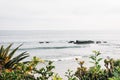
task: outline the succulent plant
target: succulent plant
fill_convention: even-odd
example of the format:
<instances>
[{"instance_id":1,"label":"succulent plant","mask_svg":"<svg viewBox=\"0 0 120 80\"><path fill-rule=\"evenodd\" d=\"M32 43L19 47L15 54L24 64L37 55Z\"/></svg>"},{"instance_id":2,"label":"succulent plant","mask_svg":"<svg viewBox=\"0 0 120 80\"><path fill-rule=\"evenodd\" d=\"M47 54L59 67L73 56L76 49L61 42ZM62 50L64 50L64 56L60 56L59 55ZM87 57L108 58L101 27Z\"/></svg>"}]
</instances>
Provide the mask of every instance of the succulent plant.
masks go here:
<instances>
[{"instance_id":1,"label":"succulent plant","mask_svg":"<svg viewBox=\"0 0 120 80\"><path fill-rule=\"evenodd\" d=\"M8 47L4 48L3 44L0 48L0 69L13 69L17 66L14 66L22 60L28 57L29 56L27 52L23 52L14 57L13 57L15 53L19 48L19 47L23 45L20 45L16 48L11 51L10 50L10 49L13 44L10 44Z\"/></svg>"}]
</instances>

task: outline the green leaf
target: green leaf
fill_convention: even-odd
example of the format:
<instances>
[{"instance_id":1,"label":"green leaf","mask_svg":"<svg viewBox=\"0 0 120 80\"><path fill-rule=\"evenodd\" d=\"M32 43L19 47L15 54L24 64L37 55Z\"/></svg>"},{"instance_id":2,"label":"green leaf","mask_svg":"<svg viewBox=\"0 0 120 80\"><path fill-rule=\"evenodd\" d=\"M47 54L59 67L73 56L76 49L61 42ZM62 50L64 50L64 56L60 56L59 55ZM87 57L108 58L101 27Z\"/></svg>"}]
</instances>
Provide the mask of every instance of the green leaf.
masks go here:
<instances>
[{"instance_id":1,"label":"green leaf","mask_svg":"<svg viewBox=\"0 0 120 80\"><path fill-rule=\"evenodd\" d=\"M101 61L102 59L103 58L99 58L98 61Z\"/></svg>"},{"instance_id":2,"label":"green leaf","mask_svg":"<svg viewBox=\"0 0 120 80\"><path fill-rule=\"evenodd\" d=\"M9 54L9 58L13 58L12 57L14 54L19 48L20 47L22 46L22 44L20 45L16 48Z\"/></svg>"},{"instance_id":3,"label":"green leaf","mask_svg":"<svg viewBox=\"0 0 120 80\"><path fill-rule=\"evenodd\" d=\"M94 56L90 56L90 57L92 60L96 60L96 57Z\"/></svg>"}]
</instances>

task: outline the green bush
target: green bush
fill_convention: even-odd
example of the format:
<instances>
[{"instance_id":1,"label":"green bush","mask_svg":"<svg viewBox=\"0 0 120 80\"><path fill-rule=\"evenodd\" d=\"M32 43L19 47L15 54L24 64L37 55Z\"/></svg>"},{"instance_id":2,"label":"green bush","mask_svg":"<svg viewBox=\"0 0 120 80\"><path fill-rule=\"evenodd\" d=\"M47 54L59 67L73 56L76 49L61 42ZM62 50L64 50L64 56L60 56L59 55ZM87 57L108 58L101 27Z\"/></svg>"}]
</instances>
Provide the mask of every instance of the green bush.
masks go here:
<instances>
[{"instance_id":1,"label":"green bush","mask_svg":"<svg viewBox=\"0 0 120 80\"><path fill-rule=\"evenodd\" d=\"M33 57L32 61L25 63L27 64L22 63L18 63L16 69L12 70L6 69L2 70L0 76L0 80L48 80L51 76L52 78L53 74L52 70L54 67L53 65L52 67L52 62L50 61L43 63L47 65L46 66L39 69L36 68L36 66L40 63L44 61L38 58L34 57ZM36 76L35 78L35 74L38 74L37 78Z\"/></svg>"},{"instance_id":2,"label":"green bush","mask_svg":"<svg viewBox=\"0 0 120 80\"><path fill-rule=\"evenodd\" d=\"M55 74L52 76L52 80L64 80L57 74Z\"/></svg>"},{"instance_id":3,"label":"green bush","mask_svg":"<svg viewBox=\"0 0 120 80\"><path fill-rule=\"evenodd\" d=\"M108 79L111 80L120 80L120 60L115 60L114 62L114 66L113 77Z\"/></svg>"},{"instance_id":4,"label":"green bush","mask_svg":"<svg viewBox=\"0 0 120 80\"><path fill-rule=\"evenodd\" d=\"M75 74L73 74L73 71L69 69L67 70L69 71L65 72L65 76L66 76L68 80L78 80L76 76L75 78Z\"/></svg>"},{"instance_id":5,"label":"green bush","mask_svg":"<svg viewBox=\"0 0 120 80\"><path fill-rule=\"evenodd\" d=\"M119 66L120 68L120 59L114 61L114 66Z\"/></svg>"},{"instance_id":6,"label":"green bush","mask_svg":"<svg viewBox=\"0 0 120 80\"><path fill-rule=\"evenodd\" d=\"M120 79L119 75L120 77L120 65L119 67L120 61L119 60L115 61L111 58L107 59L104 60L104 65L105 63L104 67L105 65L105 69L101 69L101 66L103 66L99 64L102 59L102 58L99 57L100 54L102 54L98 51L93 51L94 55L90 56L90 59L93 61L89 61L94 64L94 66L89 68L88 70L85 66L82 65L84 65L84 61L79 61L79 65L81 65L77 68L77 72L76 70L75 74L77 78L78 76L79 80L109 80L107 79L112 80L120 80L119 77Z\"/></svg>"},{"instance_id":7,"label":"green bush","mask_svg":"<svg viewBox=\"0 0 120 80\"><path fill-rule=\"evenodd\" d=\"M37 80L48 80L52 75L53 77L54 72L52 70L56 67L52 65L53 62L52 61L48 61L48 65L47 63L46 67L43 67L38 70L37 68L34 69L35 73L39 74L39 77L38 75Z\"/></svg>"},{"instance_id":8,"label":"green bush","mask_svg":"<svg viewBox=\"0 0 120 80\"><path fill-rule=\"evenodd\" d=\"M11 43L7 48L4 48L3 44L0 49L0 69L15 69L16 68L15 64L19 63L20 61L28 57L29 56L28 53L25 52L21 53L17 56L13 57L15 53L19 48L21 45L11 51L10 50L10 49L12 45Z\"/></svg>"}]
</instances>

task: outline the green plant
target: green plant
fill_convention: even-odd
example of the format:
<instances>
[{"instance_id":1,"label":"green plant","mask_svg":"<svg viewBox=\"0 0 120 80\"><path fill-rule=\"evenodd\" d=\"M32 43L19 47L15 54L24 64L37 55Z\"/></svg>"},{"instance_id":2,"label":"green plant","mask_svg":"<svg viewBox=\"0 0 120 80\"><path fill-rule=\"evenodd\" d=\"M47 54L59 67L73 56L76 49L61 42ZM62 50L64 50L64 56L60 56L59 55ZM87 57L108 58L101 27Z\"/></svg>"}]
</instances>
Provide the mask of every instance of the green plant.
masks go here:
<instances>
[{"instance_id":1,"label":"green plant","mask_svg":"<svg viewBox=\"0 0 120 80\"><path fill-rule=\"evenodd\" d=\"M78 67L76 73L75 71L75 76L80 80L89 80L89 78L87 72L87 68L83 66L84 62L85 61L79 61L79 63L77 63L81 66ZM76 60L77 60L77 59L76 58Z\"/></svg>"},{"instance_id":2,"label":"green plant","mask_svg":"<svg viewBox=\"0 0 120 80\"><path fill-rule=\"evenodd\" d=\"M0 76L0 80L35 80L35 79L34 75L27 74L23 72L23 69L22 71L18 70L14 70L10 71L9 70L5 70L4 72L3 70Z\"/></svg>"},{"instance_id":3,"label":"green plant","mask_svg":"<svg viewBox=\"0 0 120 80\"><path fill-rule=\"evenodd\" d=\"M99 55L102 54L98 51L93 51L94 55L90 56L90 59L93 61L89 61L94 64L94 69L95 67L96 71L99 71L101 67L99 63L102 59L103 58L99 58Z\"/></svg>"},{"instance_id":4,"label":"green plant","mask_svg":"<svg viewBox=\"0 0 120 80\"><path fill-rule=\"evenodd\" d=\"M20 62L20 61L28 57L29 55L25 52L22 53L15 57L13 57L13 56L17 50L18 50L21 45L11 51L10 50L10 49L12 45L11 43L7 48L4 48L3 44L0 49L0 68L3 69L13 69L17 66L14 65Z\"/></svg>"},{"instance_id":5,"label":"green plant","mask_svg":"<svg viewBox=\"0 0 120 80\"><path fill-rule=\"evenodd\" d=\"M115 69L114 62L115 61L111 58L106 59L104 61L105 65L104 65L106 69L104 71L106 75L107 78L110 78L114 76L114 74L113 74Z\"/></svg>"},{"instance_id":6,"label":"green plant","mask_svg":"<svg viewBox=\"0 0 120 80\"><path fill-rule=\"evenodd\" d=\"M65 71L65 75L68 79L69 80L78 80L72 72L74 72L72 70L68 69L66 73Z\"/></svg>"},{"instance_id":7,"label":"green plant","mask_svg":"<svg viewBox=\"0 0 120 80\"><path fill-rule=\"evenodd\" d=\"M12 45L11 43L7 48L5 48L2 46L1 45L0 52L0 70L1 72L0 76L0 80L48 80L53 74L52 69L55 67L53 66L51 61L46 62L47 64L46 66L41 68L38 71L36 67L37 66L39 62L45 62L41 59L36 57L33 57L32 61L26 62L19 62L22 60L26 58L27 56L28 58L28 54L25 52L22 53L15 57L13 57L13 56L17 50L18 50L21 45L11 51L10 50L10 49ZM35 77L34 74L39 74L39 76Z\"/></svg>"},{"instance_id":8,"label":"green plant","mask_svg":"<svg viewBox=\"0 0 120 80\"><path fill-rule=\"evenodd\" d=\"M116 66L120 67L120 59L114 61L114 66Z\"/></svg>"},{"instance_id":9,"label":"green plant","mask_svg":"<svg viewBox=\"0 0 120 80\"><path fill-rule=\"evenodd\" d=\"M30 61L25 64L23 62L19 63L17 63L16 68L17 69L12 70L6 69L2 70L1 74L0 75L0 80L42 80L40 79L35 79L37 78L33 75L37 73L34 71L34 70L39 63L43 63L44 61L42 59L35 57L33 57L32 61Z\"/></svg>"},{"instance_id":10,"label":"green plant","mask_svg":"<svg viewBox=\"0 0 120 80\"><path fill-rule=\"evenodd\" d=\"M104 72L105 71L101 69L101 65L99 64L102 59L103 58L99 58L99 55L102 54L98 51L93 51L94 55L90 56L90 59L93 61L89 61L94 64L94 66L89 68L88 70L87 68L83 66L84 62L85 61L79 61L79 63L80 67L78 67L76 72L75 73L76 77L80 78L78 79L81 80L107 80L106 75Z\"/></svg>"},{"instance_id":11,"label":"green plant","mask_svg":"<svg viewBox=\"0 0 120 80\"><path fill-rule=\"evenodd\" d=\"M118 67L115 67L113 73L113 77L108 79L111 80L120 80L120 66L116 66Z\"/></svg>"},{"instance_id":12,"label":"green plant","mask_svg":"<svg viewBox=\"0 0 120 80\"><path fill-rule=\"evenodd\" d=\"M57 74L55 74L52 76L52 80L64 80Z\"/></svg>"},{"instance_id":13,"label":"green plant","mask_svg":"<svg viewBox=\"0 0 120 80\"><path fill-rule=\"evenodd\" d=\"M35 68L34 71L38 74L40 75L37 77L37 80L48 80L54 73L52 70L56 67L52 65L53 62L52 61L48 61L48 64L44 67L43 67L38 70Z\"/></svg>"},{"instance_id":14,"label":"green plant","mask_svg":"<svg viewBox=\"0 0 120 80\"><path fill-rule=\"evenodd\" d=\"M120 80L120 76L119 78L113 77L108 79L111 80Z\"/></svg>"},{"instance_id":15,"label":"green plant","mask_svg":"<svg viewBox=\"0 0 120 80\"><path fill-rule=\"evenodd\" d=\"M93 51L94 55L90 56L90 59L93 60L89 62L94 64L93 68L92 66L91 68L90 66L89 73L91 77L91 79L100 80L102 80L106 78L103 76L104 74L103 70L101 69L101 65L99 64L102 59L102 58L99 57L101 53L98 51ZM91 76L91 74L92 74L92 75Z\"/></svg>"}]
</instances>

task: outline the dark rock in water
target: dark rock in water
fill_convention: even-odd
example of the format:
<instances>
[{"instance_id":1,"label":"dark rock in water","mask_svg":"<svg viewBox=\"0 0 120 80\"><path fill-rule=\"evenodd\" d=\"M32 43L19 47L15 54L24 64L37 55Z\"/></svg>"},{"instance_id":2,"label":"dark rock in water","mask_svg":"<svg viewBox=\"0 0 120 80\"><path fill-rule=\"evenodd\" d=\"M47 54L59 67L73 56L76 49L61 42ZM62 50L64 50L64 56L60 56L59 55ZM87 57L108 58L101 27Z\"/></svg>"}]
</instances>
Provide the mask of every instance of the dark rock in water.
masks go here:
<instances>
[{"instance_id":1,"label":"dark rock in water","mask_svg":"<svg viewBox=\"0 0 120 80\"><path fill-rule=\"evenodd\" d=\"M39 42L41 44L45 42Z\"/></svg>"},{"instance_id":2,"label":"dark rock in water","mask_svg":"<svg viewBox=\"0 0 120 80\"><path fill-rule=\"evenodd\" d=\"M102 42L100 41L96 41L96 44L100 44Z\"/></svg>"},{"instance_id":3,"label":"dark rock in water","mask_svg":"<svg viewBox=\"0 0 120 80\"><path fill-rule=\"evenodd\" d=\"M46 43L51 43L47 41Z\"/></svg>"},{"instance_id":4,"label":"dark rock in water","mask_svg":"<svg viewBox=\"0 0 120 80\"><path fill-rule=\"evenodd\" d=\"M40 44L45 43L51 43L47 41L44 42L39 42Z\"/></svg>"},{"instance_id":5,"label":"dark rock in water","mask_svg":"<svg viewBox=\"0 0 120 80\"><path fill-rule=\"evenodd\" d=\"M96 41L96 44L107 43L107 41Z\"/></svg>"},{"instance_id":6,"label":"dark rock in water","mask_svg":"<svg viewBox=\"0 0 120 80\"><path fill-rule=\"evenodd\" d=\"M81 41L78 40L74 41L69 41L68 43L81 44L90 44L95 42L90 40L86 41Z\"/></svg>"},{"instance_id":7,"label":"dark rock in water","mask_svg":"<svg viewBox=\"0 0 120 80\"><path fill-rule=\"evenodd\" d=\"M67 43L74 43L74 41L70 41Z\"/></svg>"},{"instance_id":8,"label":"dark rock in water","mask_svg":"<svg viewBox=\"0 0 120 80\"><path fill-rule=\"evenodd\" d=\"M76 44L90 44L95 42L90 40L86 41L82 41L76 40L77 41L73 43Z\"/></svg>"},{"instance_id":9,"label":"dark rock in water","mask_svg":"<svg viewBox=\"0 0 120 80\"><path fill-rule=\"evenodd\" d=\"M103 43L107 43L107 41L103 41Z\"/></svg>"},{"instance_id":10,"label":"dark rock in water","mask_svg":"<svg viewBox=\"0 0 120 80\"><path fill-rule=\"evenodd\" d=\"M58 61L63 61L59 59Z\"/></svg>"}]
</instances>

